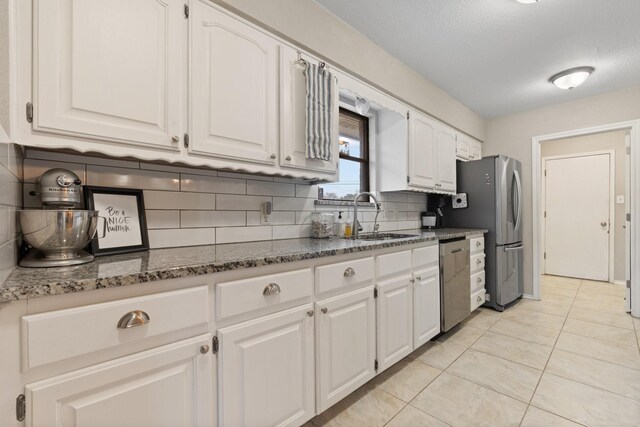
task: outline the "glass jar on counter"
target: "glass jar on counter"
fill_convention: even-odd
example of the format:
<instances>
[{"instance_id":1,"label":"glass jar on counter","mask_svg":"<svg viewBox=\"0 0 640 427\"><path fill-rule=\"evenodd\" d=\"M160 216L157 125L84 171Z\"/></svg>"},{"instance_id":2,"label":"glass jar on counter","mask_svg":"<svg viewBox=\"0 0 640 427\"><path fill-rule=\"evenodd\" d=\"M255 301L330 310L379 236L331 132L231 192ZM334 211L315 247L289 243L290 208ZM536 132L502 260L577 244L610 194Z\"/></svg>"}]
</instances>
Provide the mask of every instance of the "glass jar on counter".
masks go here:
<instances>
[{"instance_id":1,"label":"glass jar on counter","mask_svg":"<svg viewBox=\"0 0 640 427\"><path fill-rule=\"evenodd\" d=\"M330 212L313 212L311 215L311 230L310 237L317 239L329 239L333 237L334 214Z\"/></svg>"}]
</instances>

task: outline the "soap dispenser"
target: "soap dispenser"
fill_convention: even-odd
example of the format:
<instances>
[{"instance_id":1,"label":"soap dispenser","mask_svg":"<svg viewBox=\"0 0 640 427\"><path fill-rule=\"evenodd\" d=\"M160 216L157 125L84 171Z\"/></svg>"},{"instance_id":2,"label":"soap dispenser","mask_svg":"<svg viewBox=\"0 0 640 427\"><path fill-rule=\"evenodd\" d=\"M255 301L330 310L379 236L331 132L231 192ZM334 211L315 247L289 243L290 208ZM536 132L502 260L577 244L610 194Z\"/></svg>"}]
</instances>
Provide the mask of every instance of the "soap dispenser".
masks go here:
<instances>
[{"instance_id":1,"label":"soap dispenser","mask_svg":"<svg viewBox=\"0 0 640 427\"><path fill-rule=\"evenodd\" d=\"M342 237L344 233L344 223L342 220L342 211L339 211L337 220L334 224L334 236L337 237Z\"/></svg>"}]
</instances>

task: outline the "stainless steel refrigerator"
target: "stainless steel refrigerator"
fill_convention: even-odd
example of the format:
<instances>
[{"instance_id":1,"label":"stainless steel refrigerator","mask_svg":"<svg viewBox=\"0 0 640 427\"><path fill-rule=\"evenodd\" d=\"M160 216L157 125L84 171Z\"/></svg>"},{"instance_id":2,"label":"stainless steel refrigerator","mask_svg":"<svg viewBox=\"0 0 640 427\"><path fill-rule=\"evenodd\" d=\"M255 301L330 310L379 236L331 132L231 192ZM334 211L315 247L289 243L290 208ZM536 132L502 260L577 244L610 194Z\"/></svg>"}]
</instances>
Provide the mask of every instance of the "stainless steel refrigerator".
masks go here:
<instances>
[{"instance_id":1,"label":"stainless steel refrigerator","mask_svg":"<svg viewBox=\"0 0 640 427\"><path fill-rule=\"evenodd\" d=\"M467 193L467 208L452 209L451 199L445 203L443 223L446 227L482 228L489 230L485 237L485 282L489 298L485 304L501 311L509 304L522 296L523 284L522 204L521 164L518 160L502 155L485 157L477 161L457 162L457 193Z\"/></svg>"}]
</instances>

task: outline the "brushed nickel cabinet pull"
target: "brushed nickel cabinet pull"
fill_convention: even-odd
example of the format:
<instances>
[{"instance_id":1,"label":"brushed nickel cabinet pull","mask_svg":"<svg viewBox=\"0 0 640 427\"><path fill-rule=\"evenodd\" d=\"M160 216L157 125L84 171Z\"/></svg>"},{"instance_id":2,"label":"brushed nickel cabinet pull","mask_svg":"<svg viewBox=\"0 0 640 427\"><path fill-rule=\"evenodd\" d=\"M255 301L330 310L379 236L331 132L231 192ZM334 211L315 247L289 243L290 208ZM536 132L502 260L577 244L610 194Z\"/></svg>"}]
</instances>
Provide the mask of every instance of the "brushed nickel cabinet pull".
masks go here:
<instances>
[{"instance_id":1,"label":"brushed nickel cabinet pull","mask_svg":"<svg viewBox=\"0 0 640 427\"><path fill-rule=\"evenodd\" d=\"M271 154L270 158L272 159L276 159L276 154Z\"/></svg>"},{"instance_id":2,"label":"brushed nickel cabinet pull","mask_svg":"<svg viewBox=\"0 0 640 427\"><path fill-rule=\"evenodd\" d=\"M201 354L207 354L209 352L210 348L210 346L205 344L200 347L200 350Z\"/></svg>"},{"instance_id":3,"label":"brushed nickel cabinet pull","mask_svg":"<svg viewBox=\"0 0 640 427\"><path fill-rule=\"evenodd\" d=\"M321 312L325 314L329 311L328 310L325 306L324 308L321 308Z\"/></svg>"},{"instance_id":4,"label":"brushed nickel cabinet pull","mask_svg":"<svg viewBox=\"0 0 640 427\"><path fill-rule=\"evenodd\" d=\"M288 161L291 161L292 159L292 158L289 154L288 157L287 155L285 159Z\"/></svg>"},{"instance_id":5,"label":"brushed nickel cabinet pull","mask_svg":"<svg viewBox=\"0 0 640 427\"><path fill-rule=\"evenodd\" d=\"M179 136L176 135L171 138L171 142L174 144L177 144L178 143L180 139Z\"/></svg>"},{"instance_id":6,"label":"brushed nickel cabinet pull","mask_svg":"<svg viewBox=\"0 0 640 427\"><path fill-rule=\"evenodd\" d=\"M356 275L356 271L351 267L348 267L344 272L344 277L352 277Z\"/></svg>"},{"instance_id":7,"label":"brushed nickel cabinet pull","mask_svg":"<svg viewBox=\"0 0 640 427\"><path fill-rule=\"evenodd\" d=\"M309 317L313 317L314 313L314 311L313 310L309 310L308 312L307 310L307 314Z\"/></svg>"},{"instance_id":8,"label":"brushed nickel cabinet pull","mask_svg":"<svg viewBox=\"0 0 640 427\"><path fill-rule=\"evenodd\" d=\"M264 288L263 293L264 296L276 295L281 293L281 289L279 285L276 283L270 283Z\"/></svg>"},{"instance_id":9,"label":"brushed nickel cabinet pull","mask_svg":"<svg viewBox=\"0 0 640 427\"><path fill-rule=\"evenodd\" d=\"M117 328L122 329L126 329L130 328L144 325L149 323L150 319L149 315L145 312L140 310L134 310L123 315L118 322Z\"/></svg>"},{"instance_id":10,"label":"brushed nickel cabinet pull","mask_svg":"<svg viewBox=\"0 0 640 427\"><path fill-rule=\"evenodd\" d=\"M477 283L481 283L482 282L482 278L480 277L477 278Z\"/></svg>"}]
</instances>

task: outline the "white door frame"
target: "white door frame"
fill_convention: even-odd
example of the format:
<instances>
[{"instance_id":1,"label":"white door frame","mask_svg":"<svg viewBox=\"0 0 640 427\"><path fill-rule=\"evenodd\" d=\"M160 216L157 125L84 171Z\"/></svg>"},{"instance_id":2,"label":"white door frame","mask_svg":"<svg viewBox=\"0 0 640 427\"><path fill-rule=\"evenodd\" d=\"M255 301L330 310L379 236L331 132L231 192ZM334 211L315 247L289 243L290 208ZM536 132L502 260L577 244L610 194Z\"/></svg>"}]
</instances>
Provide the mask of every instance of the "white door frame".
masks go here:
<instances>
[{"instance_id":1,"label":"white door frame","mask_svg":"<svg viewBox=\"0 0 640 427\"><path fill-rule=\"evenodd\" d=\"M543 165L542 170L546 170L546 161L553 160L603 155L609 155L609 240L609 246L608 281L614 283L614 247L615 242L614 238L615 234L615 150L598 150L600 151L585 152L551 156L542 157L542 161ZM540 226L541 249L544 253L546 246L546 224L543 214ZM546 211L546 179L541 179L541 190L542 210ZM543 255L541 262L541 272L546 270L546 262Z\"/></svg>"},{"instance_id":2,"label":"white door frame","mask_svg":"<svg viewBox=\"0 0 640 427\"><path fill-rule=\"evenodd\" d=\"M542 258L540 236L540 230L542 215L542 203L539 189L541 181L541 143L546 141L617 130L630 130L631 146L631 182L630 195L631 229L632 233L631 246L631 283L632 291L631 312L633 316L640 317L640 258L639 254L640 248L640 227L633 226L640 223L640 197L634 197L640 190L640 120L629 121L539 136L532 138L532 170L533 234L533 298L539 300L541 296L541 275L540 262Z\"/></svg>"}]
</instances>

